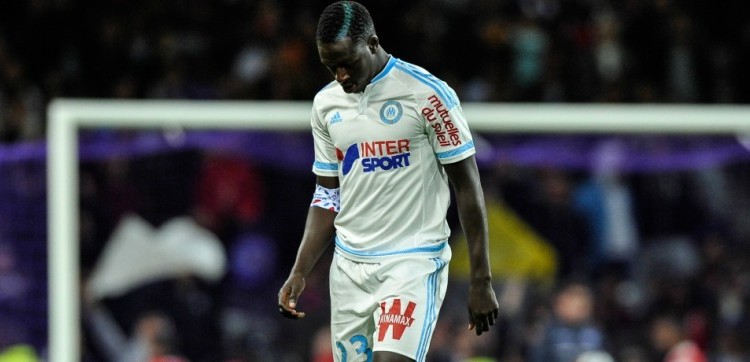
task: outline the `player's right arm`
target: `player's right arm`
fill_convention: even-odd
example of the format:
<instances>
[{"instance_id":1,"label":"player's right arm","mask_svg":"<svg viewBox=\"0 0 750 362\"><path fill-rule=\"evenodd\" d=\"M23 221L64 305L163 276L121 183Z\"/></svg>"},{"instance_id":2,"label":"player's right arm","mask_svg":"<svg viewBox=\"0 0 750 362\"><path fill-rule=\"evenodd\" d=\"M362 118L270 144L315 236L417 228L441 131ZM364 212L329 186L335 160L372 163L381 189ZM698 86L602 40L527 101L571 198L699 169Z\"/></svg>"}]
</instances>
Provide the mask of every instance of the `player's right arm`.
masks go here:
<instances>
[{"instance_id":1,"label":"player's right arm","mask_svg":"<svg viewBox=\"0 0 750 362\"><path fill-rule=\"evenodd\" d=\"M301 243L298 250L295 262L287 279L279 292L278 298L279 310L283 316L294 319L304 318L305 313L297 310L298 299L305 287L305 279L331 242L335 233L334 222L337 212L315 206L310 206ZM327 189L339 189L339 181L337 177L317 176L317 184Z\"/></svg>"}]
</instances>

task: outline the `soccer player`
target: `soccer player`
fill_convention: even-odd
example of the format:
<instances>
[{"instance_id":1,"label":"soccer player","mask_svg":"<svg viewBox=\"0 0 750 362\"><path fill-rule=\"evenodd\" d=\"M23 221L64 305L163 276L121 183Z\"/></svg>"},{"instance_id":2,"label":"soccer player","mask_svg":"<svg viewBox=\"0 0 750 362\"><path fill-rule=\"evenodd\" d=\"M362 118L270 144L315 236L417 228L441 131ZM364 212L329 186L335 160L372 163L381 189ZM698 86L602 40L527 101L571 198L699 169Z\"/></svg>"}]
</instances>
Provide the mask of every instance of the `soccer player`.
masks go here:
<instances>
[{"instance_id":1,"label":"soccer player","mask_svg":"<svg viewBox=\"0 0 750 362\"><path fill-rule=\"evenodd\" d=\"M315 152L313 171L317 177L317 184L294 266L279 293L279 309L282 315L295 319L305 317L298 304L308 274L331 242L335 239L335 252L330 271L331 321L332 339L337 361L424 361L446 288L451 251L447 241L451 234L445 217L450 203L449 181L453 185L461 223L468 240L471 263L471 279L468 296L469 327L478 335L489 330L497 318L498 304L491 283L486 215L472 138L455 92L443 82L421 68L396 58L382 49L371 18L365 7L353 1L340 1L328 6L319 18L316 39L321 62L330 70L335 79L314 97L311 121Z\"/></svg>"}]
</instances>

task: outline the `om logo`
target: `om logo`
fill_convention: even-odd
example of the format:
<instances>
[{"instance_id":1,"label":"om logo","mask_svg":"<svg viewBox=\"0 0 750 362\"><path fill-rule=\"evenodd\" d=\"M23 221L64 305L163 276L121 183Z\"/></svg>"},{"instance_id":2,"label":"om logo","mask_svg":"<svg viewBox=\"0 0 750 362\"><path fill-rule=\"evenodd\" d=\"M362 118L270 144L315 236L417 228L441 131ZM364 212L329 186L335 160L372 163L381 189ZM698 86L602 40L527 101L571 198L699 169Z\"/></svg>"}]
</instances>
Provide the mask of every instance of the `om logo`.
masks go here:
<instances>
[{"instance_id":1,"label":"om logo","mask_svg":"<svg viewBox=\"0 0 750 362\"><path fill-rule=\"evenodd\" d=\"M380 115L381 121L387 124L394 124L399 121L403 113L403 108L399 101L390 100L385 102L380 109Z\"/></svg>"}]
</instances>

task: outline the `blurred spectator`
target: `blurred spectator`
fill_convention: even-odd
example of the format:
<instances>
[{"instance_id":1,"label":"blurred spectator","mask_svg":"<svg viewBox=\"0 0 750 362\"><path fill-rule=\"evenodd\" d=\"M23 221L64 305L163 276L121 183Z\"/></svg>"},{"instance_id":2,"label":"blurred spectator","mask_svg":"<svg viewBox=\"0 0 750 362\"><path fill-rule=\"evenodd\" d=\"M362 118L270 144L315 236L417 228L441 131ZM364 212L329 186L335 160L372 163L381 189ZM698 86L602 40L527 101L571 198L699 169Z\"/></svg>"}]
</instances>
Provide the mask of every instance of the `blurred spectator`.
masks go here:
<instances>
[{"instance_id":1,"label":"blurred spectator","mask_svg":"<svg viewBox=\"0 0 750 362\"><path fill-rule=\"evenodd\" d=\"M12 305L17 304L22 304L26 294L29 289L29 282L25 276L17 270L18 261L12 245L0 239L0 305L5 307L3 309L8 308Z\"/></svg>"},{"instance_id":2,"label":"blurred spectator","mask_svg":"<svg viewBox=\"0 0 750 362\"><path fill-rule=\"evenodd\" d=\"M608 140L602 142L593 153L593 173L590 179L579 186L575 193L574 200L575 209L583 215L586 221L592 244L589 249L588 260L594 273L605 271L625 275L629 274L632 261L639 249L639 238L630 188L623 178L621 169L624 165L625 146L620 140Z\"/></svg>"},{"instance_id":3,"label":"blurred spectator","mask_svg":"<svg viewBox=\"0 0 750 362\"><path fill-rule=\"evenodd\" d=\"M464 328L464 305L450 306L463 285L454 282L446 298L447 320L438 321L431 361L452 361L482 357L519 362L528 350L556 351L552 345L529 344L529 337L541 324L551 340L561 336L548 331L581 331L580 341L610 340L618 361L644 361L651 342L666 356L666 336L681 335L718 362L749 361L750 281L748 246L749 169L746 161L693 172L625 172L620 163L624 146L616 141L597 148L598 163L589 169L516 168L504 179L485 181L495 277L504 281L499 286L502 320L497 332L480 342L454 332ZM381 39L398 39L390 50L450 81L463 101L750 103L750 21L738 0L720 2L547 0L420 0L413 2L383 1L370 4L374 16L388 16L389 26L377 29ZM5 2L0 8L0 144L40 141L44 138L46 103L57 97L282 100L309 100L331 77L320 64L313 39L317 12L329 2L292 0L132 1L31 0ZM144 335L142 346L157 345L156 329L173 336L182 353L196 362L233 358L238 361L302 360L314 349L322 360L327 359L325 328L327 308L326 270L317 270L308 282L306 325L291 328L268 315L269 292L298 237L290 219L304 217L304 207L291 209L290 204L308 202L307 174L275 168L242 155L193 152L186 154L84 161L80 175L82 272L87 276L123 214L136 211L157 226L179 215L191 214L219 235L231 263L230 276L214 286L183 277L106 303L121 341L132 342ZM42 355L46 336L46 303L44 226L44 206L44 167L31 173L1 161L2 209L0 244L0 352L0 360L30 354L23 346L5 349L31 340ZM547 290L561 280L582 274L594 280L596 315L571 325L559 311L551 322L535 306L547 303ZM111 146L131 137L130 131L101 130L81 132L82 142L94 139ZM460 279L466 273L465 247L459 237L453 241L452 277ZM654 327L647 315L675 312L689 317L682 323ZM658 137L645 140L647 157L659 158L668 142ZM168 305L170 316L151 315L140 328L132 325L148 310L165 310ZM579 360L608 360L599 350L579 356ZM270 203L270 195L283 194L283 203ZM616 266L618 273L600 273L607 266ZM636 259L640 268L628 268Z\"/></svg>"},{"instance_id":4,"label":"blurred spectator","mask_svg":"<svg viewBox=\"0 0 750 362\"><path fill-rule=\"evenodd\" d=\"M116 362L188 362L185 359L178 357L177 344L177 330L173 321L166 315L155 312L148 312L136 319L133 335L128 336L122 331L108 311L100 304L93 304L84 309L84 319L91 331L90 336L109 361Z\"/></svg>"},{"instance_id":5,"label":"blurred spectator","mask_svg":"<svg viewBox=\"0 0 750 362\"><path fill-rule=\"evenodd\" d=\"M595 97L597 101L619 103L624 102L626 97L624 86L627 62L627 56L626 49L622 42L622 24L619 16L610 10L599 13L596 19L596 25L594 53L600 88L599 95Z\"/></svg>"},{"instance_id":6,"label":"blurred spectator","mask_svg":"<svg viewBox=\"0 0 750 362\"><path fill-rule=\"evenodd\" d=\"M16 60L8 59L4 64L0 58L0 80L3 84L0 88L0 124L0 142L9 143L32 140L40 138L43 132L43 111L45 103L42 93L37 84L33 83L26 74L26 67Z\"/></svg>"},{"instance_id":7,"label":"blurred spectator","mask_svg":"<svg viewBox=\"0 0 750 362\"><path fill-rule=\"evenodd\" d=\"M28 329L21 318L26 304L32 281L18 270L18 260L12 244L5 242L0 234L0 356L6 356L9 361L11 355L20 355L21 351L10 351L15 346L24 343L28 343Z\"/></svg>"},{"instance_id":8,"label":"blurred spectator","mask_svg":"<svg viewBox=\"0 0 750 362\"><path fill-rule=\"evenodd\" d=\"M441 318L436 327L435 333L431 342L430 351L427 356L427 361L434 362L491 362L500 361L494 356L498 356L499 346L495 343L497 339L494 331L478 337L466 328L466 323L463 318L455 318L458 316L450 316L447 318Z\"/></svg>"},{"instance_id":9,"label":"blurred spectator","mask_svg":"<svg viewBox=\"0 0 750 362\"><path fill-rule=\"evenodd\" d=\"M670 28L672 37L668 68L669 70L667 78L668 80L669 98L673 101L683 103L692 103L699 99L697 79L698 68L697 59L695 52L694 38L691 19L686 14L676 14L670 20Z\"/></svg>"},{"instance_id":10,"label":"blurred spectator","mask_svg":"<svg viewBox=\"0 0 750 362\"><path fill-rule=\"evenodd\" d=\"M331 332L329 327L322 327L314 334L310 362L333 362L334 358L331 339Z\"/></svg>"},{"instance_id":11,"label":"blurred spectator","mask_svg":"<svg viewBox=\"0 0 750 362\"><path fill-rule=\"evenodd\" d=\"M602 351L589 351L581 354L576 358L576 362L614 362L614 360L610 354L606 352Z\"/></svg>"},{"instance_id":12,"label":"blurred spectator","mask_svg":"<svg viewBox=\"0 0 750 362\"><path fill-rule=\"evenodd\" d=\"M685 338L685 332L682 322L673 316L664 315L656 317L652 322L651 327L651 338L652 344L659 355L659 360L666 362L707 362L708 360L702 350L693 342Z\"/></svg>"},{"instance_id":13,"label":"blurred spectator","mask_svg":"<svg viewBox=\"0 0 750 362\"><path fill-rule=\"evenodd\" d=\"M383 2L370 5L375 14L393 14L390 26L378 30L381 38L402 38L392 51L407 60L417 62L451 82L466 101L684 102L721 103L747 102L748 71L744 67L748 52L750 21L733 10L740 0L732 0L719 7L666 0L643 0L620 2L563 1L555 0L481 1L471 6L465 1L444 1L436 4L423 0L407 4ZM0 140L4 143L38 139L43 135L45 105L52 97L236 99L309 99L330 79L320 66L313 39L316 15L326 2L264 0L259 2L189 0L173 6L166 3L105 1L94 5L78 0L61 1L38 0L4 5L0 18ZM472 37L450 29L464 27Z\"/></svg>"},{"instance_id":14,"label":"blurred spectator","mask_svg":"<svg viewBox=\"0 0 750 362\"><path fill-rule=\"evenodd\" d=\"M517 25L513 32L511 43L513 54L513 58L512 71L514 84L517 89L517 96L519 101L539 101L541 97L541 83L543 78L547 52L549 45L547 36L538 25L538 24L531 19L524 17Z\"/></svg>"},{"instance_id":15,"label":"blurred spectator","mask_svg":"<svg viewBox=\"0 0 750 362\"><path fill-rule=\"evenodd\" d=\"M620 25L619 20L616 15L611 12L602 13L597 19L596 46L595 52L596 52L597 69L600 79L606 84L611 84L620 81L624 70L624 50L620 40Z\"/></svg>"},{"instance_id":16,"label":"blurred spectator","mask_svg":"<svg viewBox=\"0 0 750 362\"><path fill-rule=\"evenodd\" d=\"M528 211L523 213L523 217L554 247L557 255L558 265L557 276L558 280L566 280L573 276L583 276L587 273L586 262L586 254L590 246L589 236L586 231L585 219L574 209L572 192L573 184L565 170L553 168L539 170L533 199Z\"/></svg>"},{"instance_id":17,"label":"blurred spectator","mask_svg":"<svg viewBox=\"0 0 750 362\"><path fill-rule=\"evenodd\" d=\"M124 338L118 338L114 328L108 321L117 319L129 322L141 317L142 312L154 309L169 310L171 321L176 327L172 328L165 324L163 328L167 333L171 329L179 329L179 338L172 336L179 344L185 356L196 361L208 361L220 355L221 341L217 316L220 310L215 284L224 276L226 268L226 255L217 237L187 217L171 219L156 229L138 216L128 215L118 225L100 256L94 269L84 285L84 314L89 314L91 334L107 335L99 341L100 350L111 357L114 352L121 351L126 344L132 346L133 353L147 353L152 339L158 336L144 335L138 343L123 343ZM100 307L104 306L104 298L120 308L112 308L112 317L108 317ZM204 338L208 334L215 338Z\"/></svg>"},{"instance_id":18,"label":"blurred spectator","mask_svg":"<svg viewBox=\"0 0 750 362\"><path fill-rule=\"evenodd\" d=\"M747 334L748 326L743 325L735 328L731 328L721 333L719 337L718 346L715 353L711 355L711 360L718 362L742 362L750 360L750 351L748 346L750 346L750 338Z\"/></svg>"},{"instance_id":19,"label":"blurred spectator","mask_svg":"<svg viewBox=\"0 0 750 362\"><path fill-rule=\"evenodd\" d=\"M545 326L540 339L532 346L530 360L536 362L574 362L586 352L602 351L606 349L604 332L597 326L593 318L594 298L591 290L586 284L573 282L563 285L555 295L552 307L553 313L552 319Z\"/></svg>"},{"instance_id":20,"label":"blurred spectator","mask_svg":"<svg viewBox=\"0 0 750 362\"><path fill-rule=\"evenodd\" d=\"M490 259L493 277L502 282L518 280L542 286L551 286L554 282L557 269L557 260L553 247L545 240L501 199L497 176L493 174L493 178L486 179L484 184L485 200L490 238ZM452 277L464 281L468 280L469 265L467 243L463 235L458 235L453 242L453 254L450 271Z\"/></svg>"},{"instance_id":21,"label":"blurred spectator","mask_svg":"<svg viewBox=\"0 0 750 362\"><path fill-rule=\"evenodd\" d=\"M204 155L201 164L199 177L197 181L195 194L197 198L194 210L195 217L201 224L218 234L220 238L226 242L229 235L233 235L237 232L254 226L260 221L265 205L265 198L261 174L257 166L247 159L227 154L214 153Z\"/></svg>"}]
</instances>

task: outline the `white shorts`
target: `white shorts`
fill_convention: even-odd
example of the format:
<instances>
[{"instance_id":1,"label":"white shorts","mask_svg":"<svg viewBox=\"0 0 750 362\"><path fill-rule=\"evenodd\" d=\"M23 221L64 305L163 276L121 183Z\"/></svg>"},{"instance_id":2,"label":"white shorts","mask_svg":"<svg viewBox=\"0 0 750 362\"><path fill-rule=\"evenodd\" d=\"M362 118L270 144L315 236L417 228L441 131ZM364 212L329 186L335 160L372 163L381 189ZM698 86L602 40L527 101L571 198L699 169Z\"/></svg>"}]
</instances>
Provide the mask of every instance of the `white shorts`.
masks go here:
<instances>
[{"instance_id":1,"label":"white shorts","mask_svg":"<svg viewBox=\"0 0 750 362\"><path fill-rule=\"evenodd\" d=\"M331 316L331 329L335 360L339 362L372 361L372 351L390 351L409 357L417 361L424 361L447 287L448 263L451 257L450 247L446 246L439 256L413 254L369 262L353 261L335 252L330 272Z\"/></svg>"}]
</instances>

